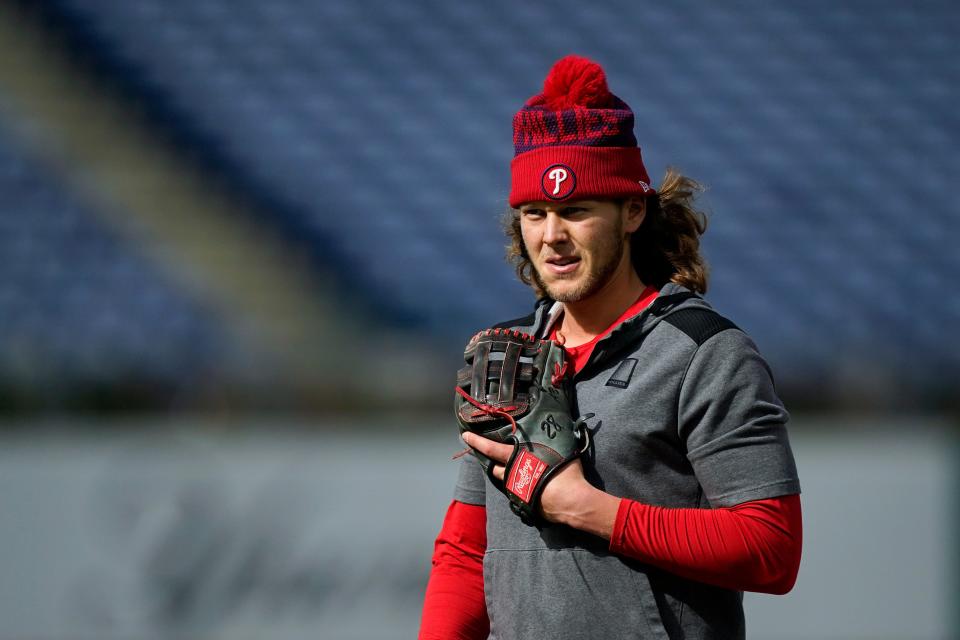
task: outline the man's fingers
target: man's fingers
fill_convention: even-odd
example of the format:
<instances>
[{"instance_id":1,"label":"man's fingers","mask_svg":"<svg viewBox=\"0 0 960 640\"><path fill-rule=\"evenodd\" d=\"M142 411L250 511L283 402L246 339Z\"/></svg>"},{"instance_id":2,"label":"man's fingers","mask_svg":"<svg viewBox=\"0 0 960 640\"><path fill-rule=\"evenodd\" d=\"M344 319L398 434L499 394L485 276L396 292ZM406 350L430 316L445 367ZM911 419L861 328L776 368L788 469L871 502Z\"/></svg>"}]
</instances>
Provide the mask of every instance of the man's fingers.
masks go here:
<instances>
[{"instance_id":1,"label":"man's fingers","mask_svg":"<svg viewBox=\"0 0 960 640\"><path fill-rule=\"evenodd\" d=\"M502 482L504 478L505 466L501 465L495 465L492 470L492 475L496 478Z\"/></svg>"},{"instance_id":2,"label":"man's fingers","mask_svg":"<svg viewBox=\"0 0 960 640\"><path fill-rule=\"evenodd\" d=\"M462 436L464 442L469 446L491 459L502 463L506 463L513 451L513 446L506 444L495 442L489 439L466 431ZM500 472L500 478L503 472L501 467Z\"/></svg>"}]
</instances>

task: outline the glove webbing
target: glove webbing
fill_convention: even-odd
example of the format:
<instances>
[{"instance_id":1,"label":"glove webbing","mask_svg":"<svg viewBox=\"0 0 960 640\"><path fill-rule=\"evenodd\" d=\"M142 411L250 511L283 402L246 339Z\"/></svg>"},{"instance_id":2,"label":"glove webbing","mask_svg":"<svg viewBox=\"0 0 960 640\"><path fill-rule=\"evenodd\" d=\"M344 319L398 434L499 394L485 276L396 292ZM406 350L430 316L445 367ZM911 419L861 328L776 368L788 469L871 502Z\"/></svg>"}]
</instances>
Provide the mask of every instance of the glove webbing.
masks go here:
<instances>
[{"instance_id":1,"label":"glove webbing","mask_svg":"<svg viewBox=\"0 0 960 640\"><path fill-rule=\"evenodd\" d=\"M504 416L511 424L511 436L516 432L517 426L513 416L508 412L517 409L513 406L498 408L488 404L482 403L467 393L457 385L455 391L480 411L488 415L495 416ZM468 447L453 456L453 460L459 458L471 451L470 447Z\"/></svg>"}]
</instances>

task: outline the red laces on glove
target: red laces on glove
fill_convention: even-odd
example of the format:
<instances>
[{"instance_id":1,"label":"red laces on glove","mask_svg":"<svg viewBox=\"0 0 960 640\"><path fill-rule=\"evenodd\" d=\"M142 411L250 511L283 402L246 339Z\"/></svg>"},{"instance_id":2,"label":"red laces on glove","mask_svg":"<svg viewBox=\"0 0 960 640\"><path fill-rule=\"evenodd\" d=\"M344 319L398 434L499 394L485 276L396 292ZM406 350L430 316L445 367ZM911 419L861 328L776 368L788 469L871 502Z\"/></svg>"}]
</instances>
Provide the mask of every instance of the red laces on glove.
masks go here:
<instances>
[{"instance_id":1,"label":"red laces on glove","mask_svg":"<svg viewBox=\"0 0 960 640\"><path fill-rule=\"evenodd\" d=\"M517 409L516 405L499 408L489 404L483 403L473 397L458 386L455 391L480 411L488 415L493 415L505 417L512 425L511 434L515 433L517 428L515 420L509 412ZM468 447L453 456L453 459L458 459L472 450Z\"/></svg>"}]
</instances>

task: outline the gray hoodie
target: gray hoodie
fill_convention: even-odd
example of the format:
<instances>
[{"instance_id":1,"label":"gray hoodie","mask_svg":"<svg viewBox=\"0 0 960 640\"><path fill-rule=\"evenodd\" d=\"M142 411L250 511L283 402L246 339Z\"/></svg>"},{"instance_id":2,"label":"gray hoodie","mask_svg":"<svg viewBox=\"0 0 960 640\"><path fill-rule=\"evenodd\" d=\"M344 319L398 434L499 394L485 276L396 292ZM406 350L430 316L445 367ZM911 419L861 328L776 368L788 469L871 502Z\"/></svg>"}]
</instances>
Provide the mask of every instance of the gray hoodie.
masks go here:
<instances>
[{"instance_id":1,"label":"gray hoodie","mask_svg":"<svg viewBox=\"0 0 960 640\"><path fill-rule=\"evenodd\" d=\"M640 314L623 322L597 344L587 365L575 377L577 415L592 413L593 448L583 460L586 477L594 485L613 495L665 507L713 508L796 493L801 491L785 426L789 416L775 393L771 372L750 338L732 323L715 312L706 301L677 284L665 284L656 300ZM454 497L467 504L487 505L487 548L484 560L484 584L492 639L610 639L745 638L742 593L695 582L611 552L607 541L562 525L526 526L510 511L507 499L488 480L476 460L470 455L463 461ZM501 324L543 336L560 308L543 300L530 317Z\"/></svg>"}]
</instances>

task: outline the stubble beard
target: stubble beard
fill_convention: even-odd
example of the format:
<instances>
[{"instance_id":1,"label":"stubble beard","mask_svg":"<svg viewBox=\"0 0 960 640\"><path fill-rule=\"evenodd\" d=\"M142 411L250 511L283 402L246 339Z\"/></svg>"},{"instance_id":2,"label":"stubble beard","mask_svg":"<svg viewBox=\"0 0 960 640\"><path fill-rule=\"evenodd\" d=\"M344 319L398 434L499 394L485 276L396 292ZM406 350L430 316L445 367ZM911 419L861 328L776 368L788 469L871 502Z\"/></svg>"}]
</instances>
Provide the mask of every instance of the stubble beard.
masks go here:
<instances>
[{"instance_id":1,"label":"stubble beard","mask_svg":"<svg viewBox=\"0 0 960 640\"><path fill-rule=\"evenodd\" d=\"M532 265L533 276L536 283L552 300L563 303L575 303L589 298L601 290L612 278L616 272L624 253L625 240L622 234L611 234L612 239L594 254L605 258L592 273L588 273L580 285L572 290L562 291L548 285L541 276L535 265Z\"/></svg>"}]
</instances>

